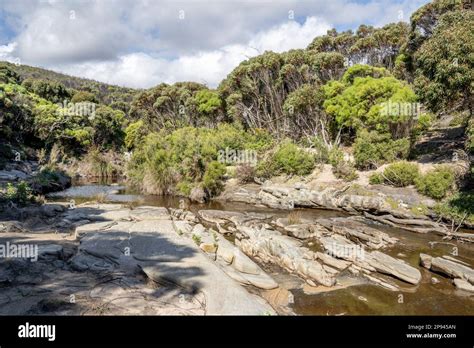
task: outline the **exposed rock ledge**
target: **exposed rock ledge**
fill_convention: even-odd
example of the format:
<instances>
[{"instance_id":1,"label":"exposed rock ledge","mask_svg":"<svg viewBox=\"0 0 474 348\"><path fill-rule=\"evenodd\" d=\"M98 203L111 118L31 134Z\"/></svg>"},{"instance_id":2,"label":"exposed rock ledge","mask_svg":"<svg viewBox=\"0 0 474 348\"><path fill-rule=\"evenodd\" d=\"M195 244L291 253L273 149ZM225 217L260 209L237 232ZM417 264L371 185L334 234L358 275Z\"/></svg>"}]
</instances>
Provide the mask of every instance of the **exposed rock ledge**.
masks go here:
<instances>
[{"instance_id":1,"label":"exposed rock ledge","mask_svg":"<svg viewBox=\"0 0 474 348\"><path fill-rule=\"evenodd\" d=\"M421 253L420 256L420 262L422 266L434 272L442 274L453 279L453 284L459 289L467 291L474 292L474 269L471 268L470 265L462 261L446 255L442 257L433 257L429 255Z\"/></svg>"},{"instance_id":2,"label":"exposed rock ledge","mask_svg":"<svg viewBox=\"0 0 474 348\"><path fill-rule=\"evenodd\" d=\"M430 208L436 203L432 200L424 198L411 188L397 189L375 185L364 187L353 185L335 184L331 186L316 186L300 182L292 184L284 183L275 184L267 180L263 185L250 184L245 186L229 184L224 192L218 199L264 206L279 209L291 209L298 207L328 209L345 211L349 213L360 214L370 219L392 226L420 233L426 233L430 232L442 235L447 235L468 241L474 242L474 234L458 232L453 232L445 224L431 220L436 216L425 213L419 206Z\"/></svg>"},{"instance_id":3,"label":"exposed rock ledge","mask_svg":"<svg viewBox=\"0 0 474 348\"><path fill-rule=\"evenodd\" d=\"M388 275L413 285L418 284L422 278L419 270L400 259L394 258L378 250L396 244L397 240L380 231L370 227L352 218L319 219L312 222L304 221L300 224L290 225L283 218L273 220L271 216L261 214L249 213L227 212L212 210L200 210L199 215L204 221L221 226L219 230L224 234L232 230L235 235L235 243L244 253L264 263L275 264L305 280L310 286L318 286L333 287L343 278L352 275L363 277L371 282L394 291L399 290L399 285L384 276ZM318 244L325 252L313 251L306 247L301 240L291 237L292 233L299 236L306 235L314 243ZM282 228L286 231L290 231L289 235L282 234L277 228Z\"/></svg>"}]
</instances>

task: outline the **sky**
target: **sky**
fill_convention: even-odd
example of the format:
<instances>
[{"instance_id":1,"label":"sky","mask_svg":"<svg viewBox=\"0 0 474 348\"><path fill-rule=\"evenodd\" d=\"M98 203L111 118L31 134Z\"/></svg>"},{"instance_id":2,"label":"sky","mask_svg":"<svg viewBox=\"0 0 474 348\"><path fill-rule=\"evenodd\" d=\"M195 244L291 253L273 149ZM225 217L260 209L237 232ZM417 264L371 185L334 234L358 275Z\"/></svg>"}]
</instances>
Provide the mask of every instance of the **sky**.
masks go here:
<instances>
[{"instance_id":1,"label":"sky","mask_svg":"<svg viewBox=\"0 0 474 348\"><path fill-rule=\"evenodd\" d=\"M429 0L173 0L0 0L0 60L40 67L73 75L133 88L148 88L163 82L194 81L214 87L242 61L268 50L279 52L306 47L317 36L324 35L331 27L340 30L355 29L361 24L370 24L378 27L392 22L409 21L410 14Z\"/></svg>"}]
</instances>

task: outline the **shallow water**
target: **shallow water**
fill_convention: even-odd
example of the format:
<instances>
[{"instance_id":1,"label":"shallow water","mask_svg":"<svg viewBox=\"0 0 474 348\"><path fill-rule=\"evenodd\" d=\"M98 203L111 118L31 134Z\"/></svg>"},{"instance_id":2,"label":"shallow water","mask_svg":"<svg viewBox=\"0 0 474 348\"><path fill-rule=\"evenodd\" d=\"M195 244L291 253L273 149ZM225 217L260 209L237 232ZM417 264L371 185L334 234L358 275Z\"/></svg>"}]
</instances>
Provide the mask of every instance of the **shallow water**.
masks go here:
<instances>
[{"instance_id":1,"label":"shallow water","mask_svg":"<svg viewBox=\"0 0 474 348\"><path fill-rule=\"evenodd\" d=\"M293 311L298 314L309 315L474 315L474 294L455 289L451 280L431 272L419 266L419 253L426 253L434 256L451 255L474 266L474 246L469 243L450 242L443 241L441 237L431 234L420 234L372 223L371 226L382 230L399 239L399 243L393 247L383 250L389 255L403 259L414 267L418 267L422 273L422 282L416 286L390 278L390 280L400 286L401 291L394 292L372 284L356 285L341 289L309 295L300 287L291 290L294 296ZM105 201L113 203L137 202L141 205L150 205L177 208L182 198L177 197L168 197L148 195L141 195L123 185L118 184L106 185L86 183L77 183L72 188L49 196L51 200L73 200L77 203L94 200L98 194L106 195ZM214 201L204 204L189 204L189 210L196 212L201 209L215 209L231 211L267 213L280 217L287 217L288 211L279 210L240 203ZM315 209L299 209L302 218L308 219L350 216L343 212ZM274 267L267 267L274 272L287 273ZM431 284L434 276L440 283ZM315 245L311 247L315 251L319 247Z\"/></svg>"}]
</instances>

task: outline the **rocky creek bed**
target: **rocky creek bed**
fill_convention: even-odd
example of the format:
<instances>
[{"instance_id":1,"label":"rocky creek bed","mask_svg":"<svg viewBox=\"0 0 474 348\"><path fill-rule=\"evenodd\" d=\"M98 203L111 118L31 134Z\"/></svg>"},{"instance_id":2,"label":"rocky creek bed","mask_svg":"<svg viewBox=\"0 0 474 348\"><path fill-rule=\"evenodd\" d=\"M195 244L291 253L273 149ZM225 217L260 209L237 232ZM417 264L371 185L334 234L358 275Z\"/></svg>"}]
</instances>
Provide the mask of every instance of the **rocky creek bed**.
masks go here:
<instances>
[{"instance_id":1,"label":"rocky creek bed","mask_svg":"<svg viewBox=\"0 0 474 348\"><path fill-rule=\"evenodd\" d=\"M432 233L415 233L340 210L298 209L294 216L276 204L213 202L206 204L190 204L177 198L139 197L118 186L89 185L70 189L54 195L59 202L24 209L0 218L0 245L13 244L38 245L38 262L17 258L3 258L0 262L0 313L5 314L167 314L195 315L206 314L307 314L330 315L385 314L470 314L474 312L473 272L474 246L465 239L451 239ZM107 203L86 203L98 192L105 193Z\"/></svg>"}]
</instances>

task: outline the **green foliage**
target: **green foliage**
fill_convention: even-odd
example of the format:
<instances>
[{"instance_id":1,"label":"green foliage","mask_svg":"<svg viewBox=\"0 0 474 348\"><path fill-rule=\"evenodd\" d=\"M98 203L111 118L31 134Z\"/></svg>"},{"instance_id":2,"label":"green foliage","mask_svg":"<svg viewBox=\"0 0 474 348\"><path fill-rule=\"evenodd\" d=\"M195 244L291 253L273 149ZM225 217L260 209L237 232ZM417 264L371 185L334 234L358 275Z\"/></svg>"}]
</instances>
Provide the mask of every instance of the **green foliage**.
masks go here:
<instances>
[{"instance_id":1,"label":"green foliage","mask_svg":"<svg viewBox=\"0 0 474 348\"><path fill-rule=\"evenodd\" d=\"M221 110L222 102L217 92L212 90L199 90L195 96L195 101L197 105L197 111L206 117L216 119L218 118L217 113Z\"/></svg>"},{"instance_id":2,"label":"green foliage","mask_svg":"<svg viewBox=\"0 0 474 348\"><path fill-rule=\"evenodd\" d=\"M23 86L29 91L53 103L62 103L66 100L69 100L71 96L70 92L67 90L65 86L60 83L52 81L41 80L35 79L27 79L22 82L22 86Z\"/></svg>"},{"instance_id":3,"label":"green foliage","mask_svg":"<svg viewBox=\"0 0 474 348\"><path fill-rule=\"evenodd\" d=\"M6 64L1 62L0 67L0 83L9 84L9 83L14 84L18 84L20 80L20 78L18 74Z\"/></svg>"},{"instance_id":4,"label":"green foliage","mask_svg":"<svg viewBox=\"0 0 474 348\"><path fill-rule=\"evenodd\" d=\"M269 147L267 133L262 131L246 132L241 128L228 124L220 124L216 129L187 127L178 129L168 134L164 130L158 133L151 133L144 138L135 149L128 171L131 182L144 189L151 189L151 193L171 193L176 189L183 193L190 191L190 188L201 184L211 195L217 194L221 188L221 181L225 173L225 167L221 162L227 161L224 154L226 150L244 150L257 149L261 151Z\"/></svg>"},{"instance_id":5,"label":"green foliage","mask_svg":"<svg viewBox=\"0 0 474 348\"><path fill-rule=\"evenodd\" d=\"M375 78L370 77L356 77L353 83L344 88L338 83L332 83L323 87L323 92L327 98L324 102L324 107L329 116L333 116L339 126L355 129L359 129L364 128L381 132L389 132L389 123L405 122L410 119L401 115L394 115L382 112L382 103L390 101L393 103L412 103L416 101L416 95L408 85L392 77ZM342 91L335 95L335 90Z\"/></svg>"},{"instance_id":6,"label":"green foliage","mask_svg":"<svg viewBox=\"0 0 474 348\"><path fill-rule=\"evenodd\" d=\"M316 136L309 139L309 145L316 150L315 159L316 163L329 163L329 155L330 151L327 146L321 138L321 137Z\"/></svg>"},{"instance_id":7,"label":"green foliage","mask_svg":"<svg viewBox=\"0 0 474 348\"><path fill-rule=\"evenodd\" d=\"M83 170L90 176L101 178L111 178L118 175L118 168L114 164L109 153L102 152L99 148L91 148L87 154L83 158L83 160L86 164L88 168Z\"/></svg>"},{"instance_id":8,"label":"green foliage","mask_svg":"<svg viewBox=\"0 0 474 348\"><path fill-rule=\"evenodd\" d=\"M162 129L166 129L172 131L179 128L189 126L210 126L216 124L220 115L220 108L216 93L210 90L205 86L201 84L193 82L181 82L171 85L163 83L153 88L141 92L133 101L130 110L130 115L136 120L142 120L149 131L158 131Z\"/></svg>"},{"instance_id":9,"label":"green foliage","mask_svg":"<svg viewBox=\"0 0 474 348\"><path fill-rule=\"evenodd\" d=\"M105 149L113 148L118 149L123 144L124 138L123 126L125 117L123 111L113 109L107 106L100 106L95 112L94 116L89 118L93 131L92 133L93 145L98 148Z\"/></svg>"},{"instance_id":10,"label":"green foliage","mask_svg":"<svg viewBox=\"0 0 474 348\"><path fill-rule=\"evenodd\" d=\"M369 182L371 185L382 184L383 184L385 179L384 178L382 174L377 172L375 172L371 174L369 178Z\"/></svg>"},{"instance_id":11,"label":"green foliage","mask_svg":"<svg viewBox=\"0 0 474 348\"><path fill-rule=\"evenodd\" d=\"M312 136L323 132L327 134L331 127L331 121L322 108L322 95L318 87L314 85L305 84L289 94L286 99L283 105L283 110L288 122L290 128L293 129L292 135L297 138L301 138L303 136Z\"/></svg>"},{"instance_id":12,"label":"green foliage","mask_svg":"<svg viewBox=\"0 0 474 348\"><path fill-rule=\"evenodd\" d=\"M335 147L329 151L328 157L329 163L330 164L333 166L335 166L339 163L343 161L344 161L344 153L339 148Z\"/></svg>"},{"instance_id":13,"label":"green foliage","mask_svg":"<svg viewBox=\"0 0 474 348\"><path fill-rule=\"evenodd\" d=\"M97 97L92 93L87 91L77 91L73 96L71 100L72 103L91 102L89 103L98 103Z\"/></svg>"},{"instance_id":14,"label":"green foliage","mask_svg":"<svg viewBox=\"0 0 474 348\"><path fill-rule=\"evenodd\" d=\"M370 77L378 79L383 77L387 77L391 76L389 72L386 69L369 65L362 65L358 64L351 67L347 69L342 78L342 82L346 84L353 84L356 78L361 78Z\"/></svg>"},{"instance_id":15,"label":"green foliage","mask_svg":"<svg viewBox=\"0 0 474 348\"><path fill-rule=\"evenodd\" d=\"M419 168L417 164L405 161L402 161L391 164L384 169L383 174L386 183L398 187L403 187L415 184L416 179L420 176Z\"/></svg>"},{"instance_id":16,"label":"green foliage","mask_svg":"<svg viewBox=\"0 0 474 348\"><path fill-rule=\"evenodd\" d=\"M393 140L390 134L381 134L375 131L368 131L363 129L358 132L354 145L354 156L356 165L358 168L365 169L375 168L382 164L392 162L396 160L404 159L408 158L410 147L410 142L408 138Z\"/></svg>"},{"instance_id":17,"label":"green foliage","mask_svg":"<svg viewBox=\"0 0 474 348\"><path fill-rule=\"evenodd\" d=\"M415 180L417 189L419 192L424 194L432 198L439 199L444 198L447 194L453 187L455 183L455 177L454 173L452 169L445 165L444 166L440 166L428 172L424 175L420 176Z\"/></svg>"},{"instance_id":18,"label":"green foliage","mask_svg":"<svg viewBox=\"0 0 474 348\"><path fill-rule=\"evenodd\" d=\"M319 119L325 120L320 104L321 100L316 93L320 82L333 78L339 78L343 70L343 57L337 53L320 53L309 52L305 50L291 50L284 53L266 52L243 62L229 74L219 87L219 92L226 105L226 112L233 120L241 123L247 128L259 128L268 130L272 134L282 138L286 137L297 138L302 134L314 135L319 125ZM304 117L308 110L312 115Z\"/></svg>"},{"instance_id":19,"label":"green foliage","mask_svg":"<svg viewBox=\"0 0 474 348\"><path fill-rule=\"evenodd\" d=\"M339 33L334 29L328 31L326 35L315 38L312 43L308 46L308 50L319 52L337 52L341 54L350 62L360 61L361 57L365 58L368 64L376 66L382 66L386 68L393 68L395 58L407 41L409 28L404 22L395 23L389 24L381 28L376 28L362 24L354 34L351 30Z\"/></svg>"},{"instance_id":20,"label":"green foliage","mask_svg":"<svg viewBox=\"0 0 474 348\"><path fill-rule=\"evenodd\" d=\"M7 183L6 190L4 194L4 199L8 201L18 204L23 205L33 201L34 197L32 196L32 192L30 186L24 181L22 181L16 185L11 183Z\"/></svg>"},{"instance_id":21,"label":"green foliage","mask_svg":"<svg viewBox=\"0 0 474 348\"><path fill-rule=\"evenodd\" d=\"M344 158L344 153L338 148L334 148L329 151L329 162L332 166L332 171L336 178L341 179L345 181L352 181L357 179L358 175L354 166L351 162L346 161Z\"/></svg>"},{"instance_id":22,"label":"green foliage","mask_svg":"<svg viewBox=\"0 0 474 348\"><path fill-rule=\"evenodd\" d=\"M447 201L437 204L434 209L437 214L443 218L449 220L453 221L458 224L462 222L474 223L474 191L469 191L467 192L462 192L458 193L453 196Z\"/></svg>"},{"instance_id":23,"label":"green foliage","mask_svg":"<svg viewBox=\"0 0 474 348\"><path fill-rule=\"evenodd\" d=\"M185 196L189 196L193 188L193 185L187 181L180 181L176 186L176 187L179 192L180 193Z\"/></svg>"},{"instance_id":24,"label":"green foliage","mask_svg":"<svg viewBox=\"0 0 474 348\"><path fill-rule=\"evenodd\" d=\"M132 149L138 145L145 135L146 130L144 128L144 124L142 120L138 120L140 121L133 122L129 124L125 130L125 145L128 149Z\"/></svg>"},{"instance_id":25,"label":"green foliage","mask_svg":"<svg viewBox=\"0 0 474 348\"><path fill-rule=\"evenodd\" d=\"M470 10L448 12L442 15L433 31L433 35L428 38L414 54L415 76L415 87L422 100L429 105L433 111L439 111L447 107L457 107L460 102L465 109L469 109L472 115L474 108L473 99L474 61L472 53L474 49L474 12Z\"/></svg>"},{"instance_id":26,"label":"green foliage","mask_svg":"<svg viewBox=\"0 0 474 348\"><path fill-rule=\"evenodd\" d=\"M264 177L269 177L273 175L285 174L292 175L306 175L311 173L315 166L315 159L312 154L296 146L293 142L287 140L280 144L274 153L265 161L260 164L257 171L258 175Z\"/></svg>"},{"instance_id":27,"label":"green foliage","mask_svg":"<svg viewBox=\"0 0 474 348\"><path fill-rule=\"evenodd\" d=\"M226 172L226 168L224 164L216 161L213 161L208 164L205 172L203 178L202 186L209 194L209 196L216 196L222 191L223 187L223 179Z\"/></svg>"}]
</instances>

